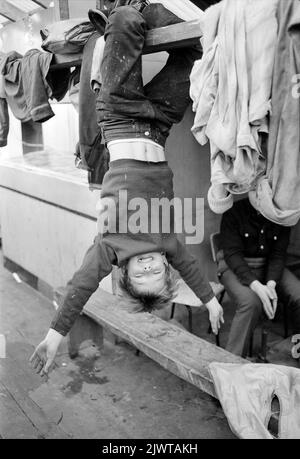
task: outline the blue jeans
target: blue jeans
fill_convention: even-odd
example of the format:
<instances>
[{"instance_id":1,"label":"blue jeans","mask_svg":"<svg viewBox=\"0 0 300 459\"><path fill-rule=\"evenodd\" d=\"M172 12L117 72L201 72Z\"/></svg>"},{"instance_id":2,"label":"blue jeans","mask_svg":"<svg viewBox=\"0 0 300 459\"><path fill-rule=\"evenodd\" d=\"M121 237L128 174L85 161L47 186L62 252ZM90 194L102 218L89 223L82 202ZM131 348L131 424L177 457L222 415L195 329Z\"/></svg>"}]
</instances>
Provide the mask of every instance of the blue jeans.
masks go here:
<instances>
[{"instance_id":1,"label":"blue jeans","mask_svg":"<svg viewBox=\"0 0 300 459\"><path fill-rule=\"evenodd\" d=\"M130 6L119 7L111 13L105 33L105 47L101 70L102 76L102 86L97 101L98 120L100 124L105 141L136 137L143 137L154 140L164 146L167 137L173 123L178 123L182 118L189 103L190 73L195 59L201 58L198 50L194 48L182 49L170 51L168 61L164 67L147 85L143 87L142 72L142 56L145 40L145 35L150 23L151 28L182 22L183 21L159 4L153 4L146 7L142 14Z\"/></svg>"}]
</instances>

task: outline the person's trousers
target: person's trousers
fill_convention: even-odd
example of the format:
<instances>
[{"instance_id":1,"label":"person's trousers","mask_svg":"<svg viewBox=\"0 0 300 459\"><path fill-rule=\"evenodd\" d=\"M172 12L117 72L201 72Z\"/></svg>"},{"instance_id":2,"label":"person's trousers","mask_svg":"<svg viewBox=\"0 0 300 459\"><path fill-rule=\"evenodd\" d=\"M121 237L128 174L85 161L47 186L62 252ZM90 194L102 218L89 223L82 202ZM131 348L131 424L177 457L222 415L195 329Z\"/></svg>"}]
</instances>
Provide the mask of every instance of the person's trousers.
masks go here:
<instances>
[{"instance_id":1,"label":"person's trousers","mask_svg":"<svg viewBox=\"0 0 300 459\"><path fill-rule=\"evenodd\" d=\"M240 356L246 357L248 351L250 339L253 332L263 314L263 306L261 301L257 294L251 290L248 286L243 285L235 274L228 268L222 275L220 279L221 283L223 284L228 295L235 305L236 309L232 322L226 347L226 350ZM258 269L253 269L258 279L262 281L264 274L264 268L256 268Z\"/></svg>"},{"instance_id":2,"label":"person's trousers","mask_svg":"<svg viewBox=\"0 0 300 459\"><path fill-rule=\"evenodd\" d=\"M151 29L155 22L157 27L182 22L179 18L159 4L154 4L146 7L142 14L130 6L119 7L111 13L105 32L105 49L101 68L102 86L97 101L98 121L101 126L106 141L135 136L131 134L140 129L141 134L145 129L145 123L149 123L159 139L152 139L163 145L173 123L178 123L182 118L189 103L190 73L195 59L200 57L199 51L195 48L181 49L170 51L168 61L164 67L147 85L143 87L142 72L142 54L145 42L145 35L151 22ZM140 128L130 128L137 122ZM147 132L149 139L153 137Z\"/></svg>"},{"instance_id":3,"label":"person's trousers","mask_svg":"<svg viewBox=\"0 0 300 459\"><path fill-rule=\"evenodd\" d=\"M249 287L242 284L234 273L228 268L222 275L220 280L224 286L227 293L236 306L236 311L232 322L226 347L227 350L237 355L246 356L248 351L249 343L252 334L259 321L262 317L264 313L262 302L258 296ZM276 288L279 300L286 303L283 306L287 308L289 317L293 325L293 334L300 334L300 280L285 267L281 279ZM259 281L265 284L264 275L264 268L253 269Z\"/></svg>"},{"instance_id":4,"label":"person's trousers","mask_svg":"<svg viewBox=\"0 0 300 459\"><path fill-rule=\"evenodd\" d=\"M281 279L278 285L277 291L281 302L284 303L284 307L287 308L287 313L291 326L291 330L293 334L300 334L300 278L295 275L300 273L295 270L295 273L290 270L292 269L285 268L282 275Z\"/></svg>"}]
</instances>

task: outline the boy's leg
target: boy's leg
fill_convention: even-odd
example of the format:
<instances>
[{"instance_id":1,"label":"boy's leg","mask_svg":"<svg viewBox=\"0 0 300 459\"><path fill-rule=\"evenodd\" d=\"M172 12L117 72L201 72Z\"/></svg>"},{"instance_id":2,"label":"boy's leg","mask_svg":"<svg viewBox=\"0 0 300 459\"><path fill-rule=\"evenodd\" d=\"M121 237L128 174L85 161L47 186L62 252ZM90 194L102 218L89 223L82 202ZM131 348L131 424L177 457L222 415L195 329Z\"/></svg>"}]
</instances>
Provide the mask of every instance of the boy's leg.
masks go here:
<instances>
[{"instance_id":1,"label":"boy's leg","mask_svg":"<svg viewBox=\"0 0 300 459\"><path fill-rule=\"evenodd\" d=\"M198 47L176 49L169 52L169 57L165 66L144 88L145 94L152 103L155 111L155 117L158 126L162 129L170 129L173 123L177 123L181 120L190 101L189 91L190 89L190 74L195 60L201 58L200 40ZM148 5L142 13L146 20L148 28L162 27L178 23L184 21L165 8L161 3Z\"/></svg>"},{"instance_id":2,"label":"boy's leg","mask_svg":"<svg viewBox=\"0 0 300 459\"><path fill-rule=\"evenodd\" d=\"M188 106L191 101L190 96L190 74L195 60L201 57L200 51L193 48L183 48L177 50L171 51L167 62L163 69L145 86L144 90L145 94L151 103L155 111L155 117L157 124L161 129L165 128L170 129L173 123L177 123L181 121Z\"/></svg>"},{"instance_id":3,"label":"boy's leg","mask_svg":"<svg viewBox=\"0 0 300 459\"><path fill-rule=\"evenodd\" d=\"M116 118L114 115L120 115L126 118L151 120L157 118L157 112L148 97L152 95L151 86L146 86L150 89L145 96L142 78L142 62L141 58L145 40L146 29L157 27L161 27L184 21L159 4L153 4L146 6L140 13L135 7L134 1L128 6L115 8L109 17L109 21L105 31L106 44L101 68L102 78L102 86L97 103L99 122ZM165 80L166 84L156 90L159 99L161 94L165 94L169 81L161 72L159 78L155 80L160 86ZM176 81L176 73L170 74L180 66L178 63L176 69L172 67L168 74ZM152 100L156 103L155 95ZM183 56L183 52L178 53ZM182 81L181 74L179 77Z\"/></svg>"},{"instance_id":4,"label":"boy's leg","mask_svg":"<svg viewBox=\"0 0 300 459\"><path fill-rule=\"evenodd\" d=\"M101 69L102 79L102 85L97 102L97 108L99 117L99 121L107 121L116 119L116 115L126 119L147 118L153 118L155 114L151 102L148 101L144 93L142 77L142 62L141 58L144 45L146 29L146 22L142 14L131 6L124 6L114 10L109 17L109 22L106 28L105 35L106 42Z\"/></svg>"}]
</instances>

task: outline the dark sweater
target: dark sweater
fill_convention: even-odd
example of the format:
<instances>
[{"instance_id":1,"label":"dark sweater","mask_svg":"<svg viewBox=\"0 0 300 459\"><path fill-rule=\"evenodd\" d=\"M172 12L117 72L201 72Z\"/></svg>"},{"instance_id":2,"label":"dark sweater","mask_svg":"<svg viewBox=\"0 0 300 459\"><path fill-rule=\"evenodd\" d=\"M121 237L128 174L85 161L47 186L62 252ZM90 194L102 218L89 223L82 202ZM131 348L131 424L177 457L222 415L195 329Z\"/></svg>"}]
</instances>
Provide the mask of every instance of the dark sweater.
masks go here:
<instances>
[{"instance_id":1,"label":"dark sweater","mask_svg":"<svg viewBox=\"0 0 300 459\"><path fill-rule=\"evenodd\" d=\"M149 163L131 160L119 160L111 163L109 171L105 174L101 195L103 204L107 198L112 198L115 203L116 213L111 205L107 215L107 220L110 231L97 235L93 244L86 253L82 265L67 286L67 291L63 302L50 326L63 335L67 334L89 298L98 287L100 281L112 271L112 265L123 266L131 257L150 252L164 252L170 264L179 272L181 276L203 303L207 303L214 295L203 269L198 260L189 253L185 247L178 240L174 231L174 217L171 211L170 230L163 228L151 229L151 219L150 206L151 198L164 198L173 199L173 173L166 163ZM138 207L128 211L127 203L134 198L144 199L144 202L148 204L148 225L135 235L126 224L137 211ZM159 221L159 227L163 222L160 214ZM123 193L120 199L119 190Z\"/></svg>"},{"instance_id":2,"label":"dark sweater","mask_svg":"<svg viewBox=\"0 0 300 459\"><path fill-rule=\"evenodd\" d=\"M280 280L284 266L288 243L289 244L290 228L278 225L268 220L254 209L247 198L242 200L235 202L232 208L223 214L221 223L220 238L220 247L224 252L224 258L228 266L237 276L242 284L249 286L257 278L255 274L249 267L244 258L266 258L265 283L273 279L276 283Z\"/></svg>"}]
</instances>

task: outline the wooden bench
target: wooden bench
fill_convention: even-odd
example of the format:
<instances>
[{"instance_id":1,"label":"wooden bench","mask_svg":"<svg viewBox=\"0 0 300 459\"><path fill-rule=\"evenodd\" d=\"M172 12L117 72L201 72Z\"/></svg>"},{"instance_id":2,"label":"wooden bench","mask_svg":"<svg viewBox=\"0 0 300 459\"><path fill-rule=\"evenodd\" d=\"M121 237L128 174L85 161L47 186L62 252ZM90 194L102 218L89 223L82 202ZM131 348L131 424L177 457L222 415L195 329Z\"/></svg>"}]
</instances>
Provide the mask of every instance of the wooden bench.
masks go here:
<instances>
[{"instance_id":1,"label":"wooden bench","mask_svg":"<svg viewBox=\"0 0 300 459\"><path fill-rule=\"evenodd\" d=\"M111 331L114 335L131 344L137 349L158 363L164 368L216 398L213 382L209 370L209 364L214 361L233 363L247 363L247 360L236 356L215 345L210 343L167 321L161 319L154 315L147 313L131 313L126 310L126 303L122 297L107 292L99 288L92 296L74 325L69 334L69 353L71 358L77 357L80 345L87 340L92 340L97 347L103 346L103 328ZM55 299L58 303L61 293L57 290Z\"/></svg>"}]
</instances>

